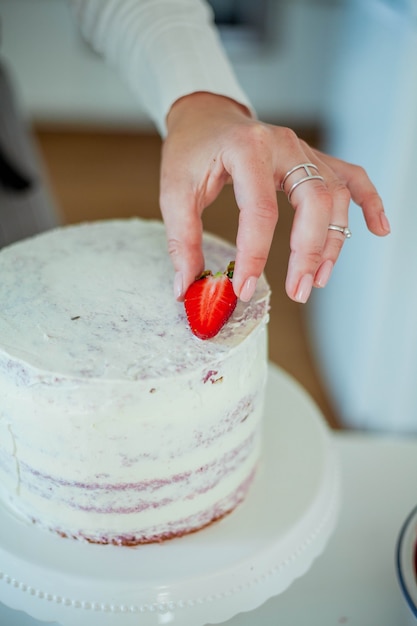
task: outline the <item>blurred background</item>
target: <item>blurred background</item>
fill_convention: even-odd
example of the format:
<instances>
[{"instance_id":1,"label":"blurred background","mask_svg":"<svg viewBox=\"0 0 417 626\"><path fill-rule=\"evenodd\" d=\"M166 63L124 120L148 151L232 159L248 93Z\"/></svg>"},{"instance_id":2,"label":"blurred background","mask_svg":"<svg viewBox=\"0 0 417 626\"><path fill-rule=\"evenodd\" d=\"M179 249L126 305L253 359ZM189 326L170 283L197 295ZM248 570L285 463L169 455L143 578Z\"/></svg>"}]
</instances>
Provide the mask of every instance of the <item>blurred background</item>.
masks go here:
<instances>
[{"instance_id":1,"label":"blurred background","mask_svg":"<svg viewBox=\"0 0 417 626\"><path fill-rule=\"evenodd\" d=\"M417 215L415 198L417 151L417 1L411 0L212 0L220 33L239 80L262 120L291 127L312 145L364 166L383 196L393 233L382 241L368 234L359 210L351 206L352 239L347 242L328 288L315 292L308 306L296 305L285 296L284 287L292 209L279 193L280 218L266 272L273 291L270 328L270 358L291 374L307 389L332 427L417 433L417 281L413 279L416 262L415 239ZM158 180L161 139L119 76L83 41L66 0L0 0L2 88L0 101L3 112L0 133L3 148L31 176L33 201L43 205L46 222L56 214L61 222L129 216L159 217ZM205 213L205 228L233 241L236 231L237 213L232 190L228 187ZM0 202L16 215L19 202L26 202L23 189L20 194L0 193Z\"/></svg>"}]
</instances>

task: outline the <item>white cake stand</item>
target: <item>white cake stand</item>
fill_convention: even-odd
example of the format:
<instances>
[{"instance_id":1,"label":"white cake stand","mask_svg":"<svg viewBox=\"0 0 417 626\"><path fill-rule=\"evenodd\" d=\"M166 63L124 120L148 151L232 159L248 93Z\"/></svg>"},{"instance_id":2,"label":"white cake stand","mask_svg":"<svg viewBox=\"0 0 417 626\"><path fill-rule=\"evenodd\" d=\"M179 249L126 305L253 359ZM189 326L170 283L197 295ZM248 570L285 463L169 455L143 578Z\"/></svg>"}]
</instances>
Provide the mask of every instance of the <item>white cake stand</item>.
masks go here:
<instances>
[{"instance_id":1,"label":"white cake stand","mask_svg":"<svg viewBox=\"0 0 417 626\"><path fill-rule=\"evenodd\" d=\"M323 550L336 522L339 500L339 472L331 438L319 411L298 384L276 367L270 365L265 412L265 435L263 461L246 501L230 515L200 532L164 543L133 548L92 545L61 538L25 524L0 505L0 601L14 609L24 611L39 620L58 622L65 626L150 626L173 623L190 626L224 622L240 612L255 609L269 598L282 592L298 577L307 571L313 561Z\"/></svg>"}]
</instances>

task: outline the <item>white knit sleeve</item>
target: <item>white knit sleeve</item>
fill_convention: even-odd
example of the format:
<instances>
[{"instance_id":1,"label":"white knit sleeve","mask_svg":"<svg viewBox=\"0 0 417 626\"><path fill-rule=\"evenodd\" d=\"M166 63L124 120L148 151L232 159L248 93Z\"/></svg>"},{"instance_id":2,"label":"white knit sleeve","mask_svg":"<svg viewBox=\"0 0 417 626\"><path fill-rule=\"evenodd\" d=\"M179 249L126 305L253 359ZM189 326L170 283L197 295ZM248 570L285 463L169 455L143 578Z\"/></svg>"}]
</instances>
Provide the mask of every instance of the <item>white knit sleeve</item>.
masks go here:
<instances>
[{"instance_id":1,"label":"white knit sleeve","mask_svg":"<svg viewBox=\"0 0 417 626\"><path fill-rule=\"evenodd\" d=\"M246 107L253 112L253 108L239 85L221 44L213 19L211 8L202 0L71 0L83 35L100 54L121 73L152 119L162 135L166 135L166 116L172 104L180 97L198 91L205 91L230 97Z\"/></svg>"}]
</instances>

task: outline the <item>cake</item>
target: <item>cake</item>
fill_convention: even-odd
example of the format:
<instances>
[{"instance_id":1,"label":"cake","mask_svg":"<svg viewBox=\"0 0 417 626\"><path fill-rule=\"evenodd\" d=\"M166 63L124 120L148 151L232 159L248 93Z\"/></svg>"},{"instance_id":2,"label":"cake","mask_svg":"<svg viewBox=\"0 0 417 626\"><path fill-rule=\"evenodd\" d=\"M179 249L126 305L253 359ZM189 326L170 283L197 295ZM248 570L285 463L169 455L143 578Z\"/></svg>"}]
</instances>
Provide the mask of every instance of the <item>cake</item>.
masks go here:
<instances>
[{"instance_id":1,"label":"cake","mask_svg":"<svg viewBox=\"0 0 417 626\"><path fill-rule=\"evenodd\" d=\"M0 494L2 503L22 519L61 535L91 542L130 545L160 541L196 531L232 512L248 493L260 458L263 401L267 370L267 331L269 288L263 276L250 303L239 302L231 318L216 337L204 342L191 333L182 304L173 297L173 271L167 251L163 222L136 219L110 220L60 227L9 246L0 251ZM236 253L232 245L208 234L203 241L206 266L215 271L224 269Z\"/></svg>"}]
</instances>

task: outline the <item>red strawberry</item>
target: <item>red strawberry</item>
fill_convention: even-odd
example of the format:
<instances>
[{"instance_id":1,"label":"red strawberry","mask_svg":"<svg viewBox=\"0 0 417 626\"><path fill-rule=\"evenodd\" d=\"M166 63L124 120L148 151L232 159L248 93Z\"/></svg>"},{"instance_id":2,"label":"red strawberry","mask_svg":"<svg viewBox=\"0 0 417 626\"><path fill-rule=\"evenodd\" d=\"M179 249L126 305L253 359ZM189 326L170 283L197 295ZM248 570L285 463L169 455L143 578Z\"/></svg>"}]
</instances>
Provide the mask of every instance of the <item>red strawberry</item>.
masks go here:
<instances>
[{"instance_id":1,"label":"red strawberry","mask_svg":"<svg viewBox=\"0 0 417 626\"><path fill-rule=\"evenodd\" d=\"M221 329L233 313L237 302L237 298L233 290L232 281L234 266L233 260L224 273L218 272L214 276L210 270L205 271L190 285L185 294L184 303L187 316L192 332L199 338L204 340L214 337Z\"/></svg>"}]
</instances>

